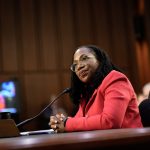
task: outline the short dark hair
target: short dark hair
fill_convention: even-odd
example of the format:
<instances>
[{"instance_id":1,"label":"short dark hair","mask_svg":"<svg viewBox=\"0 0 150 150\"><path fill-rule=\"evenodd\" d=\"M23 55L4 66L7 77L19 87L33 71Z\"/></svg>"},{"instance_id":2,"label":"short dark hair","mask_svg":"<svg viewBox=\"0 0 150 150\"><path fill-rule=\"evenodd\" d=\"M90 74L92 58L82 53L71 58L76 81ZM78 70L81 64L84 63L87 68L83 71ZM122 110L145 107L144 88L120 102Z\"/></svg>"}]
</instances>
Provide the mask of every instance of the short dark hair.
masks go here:
<instances>
[{"instance_id":1,"label":"short dark hair","mask_svg":"<svg viewBox=\"0 0 150 150\"><path fill-rule=\"evenodd\" d=\"M77 48L77 49L82 48L86 48L92 52L95 56L98 61L100 62L100 66L98 68L93 81L91 82L93 83L92 86L88 85L85 85L85 83L82 83L77 76L76 73L72 72L71 75L71 89L70 96L74 104L77 105L79 104L81 97L86 97L87 101L88 100L94 91L101 83L107 74L113 70L121 71L120 70L112 64L110 59L107 53L102 49L94 45L85 45Z\"/></svg>"}]
</instances>

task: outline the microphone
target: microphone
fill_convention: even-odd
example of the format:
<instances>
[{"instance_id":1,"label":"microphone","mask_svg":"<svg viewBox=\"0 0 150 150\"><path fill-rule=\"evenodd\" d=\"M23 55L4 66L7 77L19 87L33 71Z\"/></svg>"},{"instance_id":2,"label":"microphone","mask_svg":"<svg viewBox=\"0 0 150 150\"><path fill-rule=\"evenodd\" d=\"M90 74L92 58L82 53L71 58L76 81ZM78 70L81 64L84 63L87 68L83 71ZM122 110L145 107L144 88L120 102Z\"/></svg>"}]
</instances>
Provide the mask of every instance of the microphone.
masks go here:
<instances>
[{"instance_id":1,"label":"microphone","mask_svg":"<svg viewBox=\"0 0 150 150\"><path fill-rule=\"evenodd\" d=\"M67 88L65 89L52 101L41 111L35 116L25 120L16 125L18 127L20 127L33 120L40 116L45 110L49 107L58 99L64 94L69 93L71 90L71 88Z\"/></svg>"}]
</instances>

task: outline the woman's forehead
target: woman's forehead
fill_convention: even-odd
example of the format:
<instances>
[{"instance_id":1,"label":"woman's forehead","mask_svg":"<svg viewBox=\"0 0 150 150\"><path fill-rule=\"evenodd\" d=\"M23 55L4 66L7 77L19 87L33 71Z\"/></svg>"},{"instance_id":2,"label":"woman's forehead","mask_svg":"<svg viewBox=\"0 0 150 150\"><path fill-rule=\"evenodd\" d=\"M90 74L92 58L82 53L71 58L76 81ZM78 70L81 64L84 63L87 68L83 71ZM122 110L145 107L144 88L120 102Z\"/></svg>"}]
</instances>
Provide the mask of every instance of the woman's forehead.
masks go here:
<instances>
[{"instance_id":1,"label":"woman's forehead","mask_svg":"<svg viewBox=\"0 0 150 150\"><path fill-rule=\"evenodd\" d=\"M77 49L74 55L74 58L77 58L83 55L88 55L86 56L92 55L93 56L94 55L90 49L85 47L83 47L78 49Z\"/></svg>"}]
</instances>

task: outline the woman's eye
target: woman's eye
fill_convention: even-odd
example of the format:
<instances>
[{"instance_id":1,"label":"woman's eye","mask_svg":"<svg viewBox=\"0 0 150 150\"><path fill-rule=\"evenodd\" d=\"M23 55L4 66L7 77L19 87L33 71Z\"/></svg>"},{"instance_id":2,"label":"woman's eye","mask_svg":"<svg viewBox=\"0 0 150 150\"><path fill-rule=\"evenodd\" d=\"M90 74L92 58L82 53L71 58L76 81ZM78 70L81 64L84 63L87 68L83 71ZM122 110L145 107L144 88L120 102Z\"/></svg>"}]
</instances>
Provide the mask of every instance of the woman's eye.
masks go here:
<instances>
[{"instance_id":1,"label":"woman's eye","mask_svg":"<svg viewBox=\"0 0 150 150\"><path fill-rule=\"evenodd\" d=\"M90 57L87 56L83 56L85 57L82 57L81 61L85 61L86 60Z\"/></svg>"}]
</instances>

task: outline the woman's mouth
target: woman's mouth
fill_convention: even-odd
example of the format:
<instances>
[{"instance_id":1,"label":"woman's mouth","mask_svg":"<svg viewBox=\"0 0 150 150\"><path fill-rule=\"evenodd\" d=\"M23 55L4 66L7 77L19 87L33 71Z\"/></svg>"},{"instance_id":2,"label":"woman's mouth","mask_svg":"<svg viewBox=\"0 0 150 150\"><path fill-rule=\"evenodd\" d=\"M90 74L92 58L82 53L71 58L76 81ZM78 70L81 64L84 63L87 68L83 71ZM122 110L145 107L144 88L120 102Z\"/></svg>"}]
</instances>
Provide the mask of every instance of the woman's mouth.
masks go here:
<instances>
[{"instance_id":1,"label":"woman's mouth","mask_svg":"<svg viewBox=\"0 0 150 150\"><path fill-rule=\"evenodd\" d=\"M87 77L88 71L86 70L84 70L80 72L79 75L81 78L84 78L86 75Z\"/></svg>"}]
</instances>

